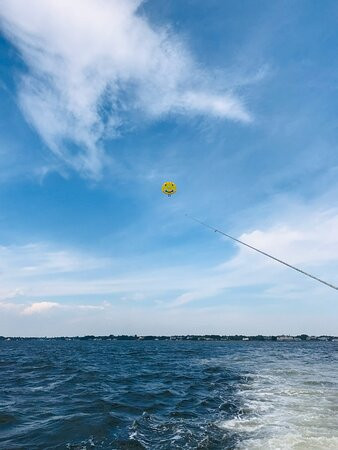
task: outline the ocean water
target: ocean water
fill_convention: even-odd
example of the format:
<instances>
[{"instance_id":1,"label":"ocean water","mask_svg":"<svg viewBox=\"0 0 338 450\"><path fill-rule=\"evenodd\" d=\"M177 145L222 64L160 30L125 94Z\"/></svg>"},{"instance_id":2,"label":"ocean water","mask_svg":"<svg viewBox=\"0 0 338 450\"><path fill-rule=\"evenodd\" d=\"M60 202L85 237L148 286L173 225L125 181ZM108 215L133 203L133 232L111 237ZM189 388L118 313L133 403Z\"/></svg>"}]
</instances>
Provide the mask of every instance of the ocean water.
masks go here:
<instances>
[{"instance_id":1,"label":"ocean water","mask_svg":"<svg viewBox=\"0 0 338 450\"><path fill-rule=\"evenodd\" d=\"M12 340L0 342L0 446L1 450L96 449L256 449L338 450L338 342L225 342L153 341L88 341Z\"/></svg>"}]
</instances>

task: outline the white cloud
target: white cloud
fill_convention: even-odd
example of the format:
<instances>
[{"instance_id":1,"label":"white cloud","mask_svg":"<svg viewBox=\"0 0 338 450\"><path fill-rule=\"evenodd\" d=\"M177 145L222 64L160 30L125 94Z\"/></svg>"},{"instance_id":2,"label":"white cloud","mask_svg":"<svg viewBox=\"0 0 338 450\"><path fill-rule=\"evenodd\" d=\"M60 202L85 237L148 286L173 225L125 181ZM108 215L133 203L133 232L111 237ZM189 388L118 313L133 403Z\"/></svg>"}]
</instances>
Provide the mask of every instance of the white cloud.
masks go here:
<instances>
[{"instance_id":1,"label":"white cloud","mask_svg":"<svg viewBox=\"0 0 338 450\"><path fill-rule=\"evenodd\" d=\"M177 103L182 105L182 107L189 111L190 110L198 112L202 114L210 114L218 118L227 117L239 120L239 121L248 122L251 120L250 116L244 107L235 97L231 97L228 95L219 95L203 92L192 92L194 91L185 93L181 96L181 100Z\"/></svg>"},{"instance_id":2,"label":"white cloud","mask_svg":"<svg viewBox=\"0 0 338 450\"><path fill-rule=\"evenodd\" d=\"M226 298L236 290L250 287L262 297L271 298L300 298L305 295L312 296L319 292L331 295L330 289L315 282L249 249L239 246L236 254L225 262L216 266L206 264L200 265L165 267L146 267L130 272L130 262L119 260L119 264L109 258L102 258L68 249L59 249L46 244L30 244L25 246L0 247L0 298L7 302L12 299L56 298L86 296L110 296L123 302L153 302L161 306L179 307L192 302L206 300L222 296ZM336 272L338 267L338 210L315 211L310 208L305 212L301 207L301 217L277 221L275 225L266 227L242 234L241 239L271 254L334 284L338 284ZM213 233L210 238L215 239Z\"/></svg>"},{"instance_id":3,"label":"white cloud","mask_svg":"<svg viewBox=\"0 0 338 450\"><path fill-rule=\"evenodd\" d=\"M207 281L206 285L200 286L195 290L186 292L180 295L173 301L166 305L171 308L176 307L182 306L188 303L199 300L204 300L212 297L219 294L225 288L224 283L221 287L215 283L215 277L207 279L209 280L202 279L204 282ZM213 281L212 284L209 282Z\"/></svg>"},{"instance_id":4,"label":"white cloud","mask_svg":"<svg viewBox=\"0 0 338 450\"><path fill-rule=\"evenodd\" d=\"M30 296L37 297L41 297L40 293L54 280L53 285L57 294L57 286L64 282L67 286L67 277L71 277L73 280L79 277L89 276L92 271L96 273L109 263L110 267L114 263L111 259L95 257L72 249L59 248L45 243L28 243L30 244L20 246L16 245L6 246L0 245L0 300L18 299L19 298L24 299ZM47 288L48 295L54 294Z\"/></svg>"},{"instance_id":5,"label":"white cloud","mask_svg":"<svg viewBox=\"0 0 338 450\"><path fill-rule=\"evenodd\" d=\"M104 302L100 304L66 304L62 304L57 302L43 301L37 301L39 302L34 302L29 305L22 304L18 304L14 305L9 303L0 303L0 307L4 306L8 308L10 304L13 306L24 315L40 314L41 313L49 312L52 310L61 310L66 312L67 314L76 312L77 314L82 311L87 312L95 312L107 310L111 306L109 302Z\"/></svg>"},{"instance_id":6,"label":"white cloud","mask_svg":"<svg viewBox=\"0 0 338 450\"><path fill-rule=\"evenodd\" d=\"M63 323L72 324L85 332L103 332L99 325L95 328L96 319L108 329L109 319L122 333L124 325L131 330L135 327L135 333L143 329L130 316L132 308L140 312L134 315L145 319L144 331L152 332L152 322L155 330L184 330L182 320L176 327L171 324L166 325L165 317L180 316L179 310L193 321L188 327L190 331L211 330L215 314L210 309L205 327L203 323L204 317L198 319L197 309L206 305L224 305L224 314L232 314L237 321L233 326L234 330L242 324L247 327L253 312L257 320L251 330L264 325L264 320L258 320L257 308L268 309L269 320L279 321L279 307L285 316L279 330L286 333L288 322L296 330L298 325L291 319L298 304L308 304L309 308L299 320L299 327L304 326L306 330L323 330L323 324L316 328L314 318L320 306L322 321L338 308L335 291L301 275L248 249L238 246L236 254L221 265L210 265L207 260L203 265L161 267L145 267L130 273L130 260L116 262L107 258L103 259L67 249L57 249L46 244L32 244L22 247L0 247L0 306L4 324L8 316L12 325L26 318L33 328L34 317L43 312L49 312L45 317L53 316L64 334ZM241 239L314 274L333 284L338 284L338 209L319 210L310 205L299 205L299 214L276 219L273 225L261 227L241 235ZM241 319L237 309L245 308L246 319ZM114 314L117 309L120 319L119 323ZM211 233L210 239L216 239L218 235ZM91 331L85 328L89 323ZM221 327L221 317L217 326ZM44 334L52 332L47 329Z\"/></svg>"},{"instance_id":7,"label":"white cloud","mask_svg":"<svg viewBox=\"0 0 338 450\"><path fill-rule=\"evenodd\" d=\"M43 302L37 302L33 303L29 306L25 307L22 312L23 314L28 315L44 313L56 308L60 307L59 303L53 302L41 301Z\"/></svg>"},{"instance_id":8,"label":"white cloud","mask_svg":"<svg viewBox=\"0 0 338 450\"><path fill-rule=\"evenodd\" d=\"M133 116L152 119L171 112L186 114L204 114L246 122L250 121L250 116L241 102L230 90L232 86L217 87L215 79L200 69L182 43L167 28L153 27L144 15L137 13L142 0L5 0L1 0L0 17L3 29L12 42L18 47L28 68L28 72L23 76L19 90L20 105L26 117L37 130L52 151L69 165L89 176L98 176L104 162L102 139L107 136L117 136Z\"/></svg>"},{"instance_id":9,"label":"white cloud","mask_svg":"<svg viewBox=\"0 0 338 450\"><path fill-rule=\"evenodd\" d=\"M18 305L14 303L3 301L3 299L0 299L0 308L3 312L6 311L16 311L14 312L20 311L20 305Z\"/></svg>"},{"instance_id":10,"label":"white cloud","mask_svg":"<svg viewBox=\"0 0 338 450\"><path fill-rule=\"evenodd\" d=\"M28 243L30 244L19 246L12 245L10 246L0 246L0 272L6 276L14 274L17 278L31 276L40 276L48 274L69 273L73 273L102 268L107 261L103 258L96 258L89 255L84 255L80 252L69 249L58 249L50 245L42 243Z\"/></svg>"},{"instance_id":11,"label":"white cloud","mask_svg":"<svg viewBox=\"0 0 338 450\"><path fill-rule=\"evenodd\" d=\"M233 297L234 289L249 287L252 289L249 295L253 296L257 295L261 298L285 300L289 299L320 298L324 295L327 299L338 294L333 290L244 246L236 244L238 251L232 258L214 268L205 269L200 273L196 274L194 283L190 283L190 287L172 301L169 306L176 307L198 300L203 300L222 295L225 299ZM239 239L288 263L306 271L331 284L338 286L338 209L317 210L311 205L307 208L299 204L299 214L293 213L291 217L280 217L274 225L242 234ZM226 245L232 242L228 238L222 237Z\"/></svg>"},{"instance_id":12,"label":"white cloud","mask_svg":"<svg viewBox=\"0 0 338 450\"><path fill-rule=\"evenodd\" d=\"M276 224L268 228L260 230L258 229L241 235L239 239L272 255L291 264L316 271L318 267L323 271L323 267L332 272L329 268L332 263L333 268L338 261L338 210L333 208L322 210L313 210L311 206L306 210L300 204L299 213L293 213L291 217L280 218ZM262 256L251 250L240 246L238 254L231 261L224 264L222 268L238 267L243 266L246 260L249 265L263 264L273 267L280 267L284 271L290 269L285 269L277 263ZM337 277L335 282L338 283Z\"/></svg>"},{"instance_id":13,"label":"white cloud","mask_svg":"<svg viewBox=\"0 0 338 450\"><path fill-rule=\"evenodd\" d=\"M230 305L226 304L216 307L199 307L193 308L185 307L173 309L160 309L137 307L125 307L113 306L102 311L96 310L84 311L73 309L57 308L50 310L50 314L45 314L42 321L40 314L16 314L12 311L4 311L0 316L1 334L7 336L48 336L98 334L188 334L209 333L232 334L240 333L253 334L282 334L286 333L297 334L304 332L312 334L337 334L336 316L325 309L317 315L307 311L299 315L276 311L270 308L254 308L250 305ZM58 317L54 316L57 311Z\"/></svg>"}]
</instances>

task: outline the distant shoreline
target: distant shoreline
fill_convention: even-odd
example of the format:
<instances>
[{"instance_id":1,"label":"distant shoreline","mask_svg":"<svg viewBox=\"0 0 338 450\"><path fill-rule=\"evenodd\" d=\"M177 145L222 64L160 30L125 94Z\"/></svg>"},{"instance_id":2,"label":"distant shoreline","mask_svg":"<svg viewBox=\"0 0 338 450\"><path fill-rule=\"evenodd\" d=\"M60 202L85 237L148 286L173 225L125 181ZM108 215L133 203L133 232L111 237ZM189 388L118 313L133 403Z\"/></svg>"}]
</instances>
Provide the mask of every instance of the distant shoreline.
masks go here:
<instances>
[{"instance_id":1,"label":"distant shoreline","mask_svg":"<svg viewBox=\"0 0 338 450\"><path fill-rule=\"evenodd\" d=\"M338 342L338 337L326 335L314 336L303 334L299 335L277 335L273 336L255 335L245 336L247 335L174 335L170 336L148 335L139 336L137 335L117 335L97 336L93 335L79 336L46 337L32 337L0 336L0 341L10 341L14 340L18 341L25 340L74 340L87 341L91 340L124 341L280 341L284 342L317 341L331 341Z\"/></svg>"}]
</instances>

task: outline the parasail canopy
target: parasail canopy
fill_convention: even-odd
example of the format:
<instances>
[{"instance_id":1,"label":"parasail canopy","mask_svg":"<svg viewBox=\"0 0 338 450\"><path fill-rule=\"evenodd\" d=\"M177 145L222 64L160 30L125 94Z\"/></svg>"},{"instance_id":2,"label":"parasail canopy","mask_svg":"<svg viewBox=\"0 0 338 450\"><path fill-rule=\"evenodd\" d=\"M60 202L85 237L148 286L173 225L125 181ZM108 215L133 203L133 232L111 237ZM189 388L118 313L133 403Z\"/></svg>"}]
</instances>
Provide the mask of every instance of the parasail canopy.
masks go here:
<instances>
[{"instance_id":1,"label":"parasail canopy","mask_svg":"<svg viewBox=\"0 0 338 450\"><path fill-rule=\"evenodd\" d=\"M177 189L176 185L174 182L170 181L167 181L163 183L162 188L162 192L166 195L170 196L176 193Z\"/></svg>"}]
</instances>

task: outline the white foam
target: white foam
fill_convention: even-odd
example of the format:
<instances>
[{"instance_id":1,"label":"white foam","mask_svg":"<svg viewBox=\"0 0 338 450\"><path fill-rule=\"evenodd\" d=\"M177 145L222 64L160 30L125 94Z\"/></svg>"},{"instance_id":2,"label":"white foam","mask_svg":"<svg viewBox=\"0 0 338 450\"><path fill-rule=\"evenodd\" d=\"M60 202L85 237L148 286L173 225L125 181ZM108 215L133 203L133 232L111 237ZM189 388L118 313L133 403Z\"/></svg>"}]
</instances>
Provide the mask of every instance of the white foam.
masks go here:
<instances>
[{"instance_id":1,"label":"white foam","mask_svg":"<svg viewBox=\"0 0 338 450\"><path fill-rule=\"evenodd\" d=\"M334 361L298 358L287 361L283 359L277 360L272 358L273 363L265 359L262 364L257 364L257 369L251 366L252 372L248 377L248 381L241 386L238 393L242 407L239 415L229 420L223 421L219 424L221 428L235 432L239 435L238 449L249 450L327 450L331 449L338 450L338 366Z\"/></svg>"}]
</instances>

